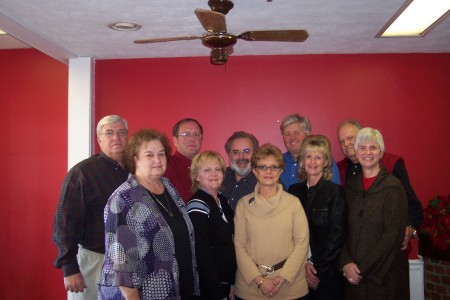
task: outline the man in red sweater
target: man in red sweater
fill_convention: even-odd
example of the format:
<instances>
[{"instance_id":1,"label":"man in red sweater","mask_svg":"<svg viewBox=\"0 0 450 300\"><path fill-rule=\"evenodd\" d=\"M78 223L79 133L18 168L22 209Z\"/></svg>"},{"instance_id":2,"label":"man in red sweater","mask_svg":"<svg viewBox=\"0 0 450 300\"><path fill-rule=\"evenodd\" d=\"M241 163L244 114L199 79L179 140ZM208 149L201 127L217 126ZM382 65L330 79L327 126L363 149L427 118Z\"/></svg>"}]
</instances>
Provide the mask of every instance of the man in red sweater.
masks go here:
<instances>
[{"instance_id":1,"label":"man in red sweater","mask_svg":"<svg viewBox=\"0 0 450 300\"><path fill-rule=\"evenodd\" d=\"M192 195L190 176L189 178L191 162L193 158L200 150L202 144L203 128L197 120L190 118L185 118L176 123L173 128L173 142L176 148L176 152L169 158L167 169L163 177L167 177L176 188L180 194L184 202L187 203Z\"/></svg>"}]
</instances>

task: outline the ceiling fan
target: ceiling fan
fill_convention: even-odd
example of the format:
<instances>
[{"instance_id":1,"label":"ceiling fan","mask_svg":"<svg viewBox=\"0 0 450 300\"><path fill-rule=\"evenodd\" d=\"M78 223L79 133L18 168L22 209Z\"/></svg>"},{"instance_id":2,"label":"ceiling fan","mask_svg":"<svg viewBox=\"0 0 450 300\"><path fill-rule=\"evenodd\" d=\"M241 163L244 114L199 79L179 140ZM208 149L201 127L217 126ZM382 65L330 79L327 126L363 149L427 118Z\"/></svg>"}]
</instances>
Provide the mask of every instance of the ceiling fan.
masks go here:
<instances>
[{"instance_id":1,"label":"ceiling fan","mask_svg":"<svg viewBox=\"0 0 450 300\"><path fill-rule=\"evenodd\" d=\"M306 30L269 30L247 31L238 35L234 35L227 32L226 26L225 15L231 7L223 13L216 11L208 10L197 8L195 12L201 24L207 32L203 35L190 35L177 37L159 38L135 40L134 43L139 44L166 42L172 41L201 39L203 45L211 49L211 63L217 65L225 64L231 51L231 47L236 43L238 39L249 41L293 42L303 42L310 36Z\"/></svg>"}]
</instances>

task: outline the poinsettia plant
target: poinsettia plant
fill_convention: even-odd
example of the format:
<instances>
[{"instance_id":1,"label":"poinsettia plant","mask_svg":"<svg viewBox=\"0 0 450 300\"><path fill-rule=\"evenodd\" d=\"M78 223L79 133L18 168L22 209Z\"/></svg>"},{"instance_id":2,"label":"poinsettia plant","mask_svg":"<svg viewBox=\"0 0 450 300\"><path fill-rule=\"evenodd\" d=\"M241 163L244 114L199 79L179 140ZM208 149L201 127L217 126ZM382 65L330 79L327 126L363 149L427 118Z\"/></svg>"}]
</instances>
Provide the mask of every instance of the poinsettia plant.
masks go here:
<instances>
[{"instance_id":1,"label":"poinsettia plant","mask_svg":"<svg viewBox=\"0 0 450 300\"><path fill-rule=\"evenodd\" d=\"M421 229L420 233L423 235L428 237L432 243L432 247L436 249L443 250L450 250L450 195L446 196L436 196L435 198L431 199L427 206L424 210L424 220Z\"/></svg>"}]
</instances>

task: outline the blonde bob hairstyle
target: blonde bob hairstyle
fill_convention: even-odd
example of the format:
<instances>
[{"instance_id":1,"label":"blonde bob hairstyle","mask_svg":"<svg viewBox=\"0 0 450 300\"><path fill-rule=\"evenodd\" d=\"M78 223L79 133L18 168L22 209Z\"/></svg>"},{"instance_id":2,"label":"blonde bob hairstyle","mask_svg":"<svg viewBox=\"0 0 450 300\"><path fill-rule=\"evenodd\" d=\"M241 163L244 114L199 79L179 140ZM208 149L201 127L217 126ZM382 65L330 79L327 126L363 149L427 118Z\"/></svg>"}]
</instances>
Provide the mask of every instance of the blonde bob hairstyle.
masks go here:
<instances>
[{"instance_id":1,"label":"blonde bob hairstyle","mask_svg":"<svg viewBox=\"0 0 450 300\"><path fill-rule=\"evenodd\" d=\"M201 168L208 162L215 161L219 163L222 173L225 174L226 168L226 164L223 158L218 152L214 151L204 151L197 154L192 160L190 171L190 178L192 186L192 191L195 192L199 189L199 182L197 178Z\"/></svg>"},{"instance_id":2,"label":"blonde bob hairstyle","mask_svg":"<svg viewBox=\"0 0 450 300\"><path fill-rule=\"evenodd\" d=\"M331 171L332 157L330 146L328 138L323 135L309 135L303 140L298 160L299 168L298 175L300 180L302 181L306 179L307 175L304 168L304 160L307 154L311 152L316 151L323 155L323 159L325 164L323 170L323 178L328 180L331 179L332 175Z\"/></svg>"}]
</instances>

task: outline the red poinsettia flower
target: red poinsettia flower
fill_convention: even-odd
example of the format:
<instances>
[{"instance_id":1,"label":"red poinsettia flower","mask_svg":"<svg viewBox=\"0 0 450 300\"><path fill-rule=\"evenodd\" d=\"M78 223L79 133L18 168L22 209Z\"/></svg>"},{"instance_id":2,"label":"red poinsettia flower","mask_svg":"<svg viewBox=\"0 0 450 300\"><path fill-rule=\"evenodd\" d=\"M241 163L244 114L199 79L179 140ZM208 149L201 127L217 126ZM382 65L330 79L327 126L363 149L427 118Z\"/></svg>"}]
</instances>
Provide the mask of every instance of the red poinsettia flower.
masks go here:
<instances>
[{"instance_id":1,"label":"red poinsettia flower","mask_svg":"<svg viewBox=\"0 0 450 300\"><path fill-rule=\"evenodd\" d=\"M428 236L432 243L433 248L444 250L450 250L450 195L448 196L436 196L435 198L431 199L428 205L424 210L424 221L421 227L420 233L424 235Z\"/></svg>"}]
</instances>

